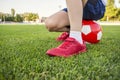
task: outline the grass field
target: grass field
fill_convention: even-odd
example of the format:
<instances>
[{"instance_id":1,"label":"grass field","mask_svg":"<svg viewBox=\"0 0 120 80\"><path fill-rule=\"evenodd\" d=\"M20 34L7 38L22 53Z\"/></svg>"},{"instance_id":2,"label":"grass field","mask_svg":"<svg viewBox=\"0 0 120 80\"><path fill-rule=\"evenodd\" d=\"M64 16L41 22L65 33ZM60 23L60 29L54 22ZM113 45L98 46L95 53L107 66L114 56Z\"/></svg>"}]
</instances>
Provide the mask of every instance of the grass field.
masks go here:
<instances>
[{"instance_id":1,"label":"grass field","mask_svg":"<svg viewBox=\"0 0 120 80\"><path fill-rule=\"evenodd\" d=\"M0 80L120 80L120 27L118 26L103 26L103 36L101 42L97 44L87 44L88 51L85 53L67 58L55 57L50 57L46 55L46 51L51 48L55 47L60 44L60 42L56 42L55 39L60 33L51 32L53 33L51 33L46 30L44 25L0 25Z\"/></svg>"}]
</instances>

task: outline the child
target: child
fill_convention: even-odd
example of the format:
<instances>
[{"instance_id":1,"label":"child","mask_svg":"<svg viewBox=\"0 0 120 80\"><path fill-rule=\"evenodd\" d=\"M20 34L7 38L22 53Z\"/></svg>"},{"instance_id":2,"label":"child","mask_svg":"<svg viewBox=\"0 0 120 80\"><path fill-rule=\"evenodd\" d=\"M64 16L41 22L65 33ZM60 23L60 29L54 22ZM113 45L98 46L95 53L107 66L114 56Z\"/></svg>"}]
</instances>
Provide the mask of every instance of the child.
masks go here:
<instances>
[{"instance_id":1,"label":"child","mask_svg":"<svg viewBox=\"0 0 120 80\"><path fill-rule=\"evenodd\" d=\"M83 19L88 20L97 20L101 19L104 15L106 2L108 1L104 0L66 0L67 8L65 8L62 10L51 16L47 19L45 23L48 30L51 31L55 31L64 32L56 39L59 41L63 41L63 43L57 47L49 50L46 52L48 55L53 56L68 57L74 55L79 54L86 51L86 45L83 40L81 35L82 21Z\"/></svg>"}]
</instances>

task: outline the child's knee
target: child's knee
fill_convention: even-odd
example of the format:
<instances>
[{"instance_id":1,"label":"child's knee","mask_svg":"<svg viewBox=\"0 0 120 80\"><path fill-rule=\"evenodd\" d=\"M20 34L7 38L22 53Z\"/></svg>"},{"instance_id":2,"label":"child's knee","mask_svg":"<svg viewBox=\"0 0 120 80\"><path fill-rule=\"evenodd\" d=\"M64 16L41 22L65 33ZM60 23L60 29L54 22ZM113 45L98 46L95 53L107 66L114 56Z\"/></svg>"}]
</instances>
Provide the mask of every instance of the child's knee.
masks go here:
<instances>
[{"instance_id":1,"label":"child's knee","mask_svg":"<svg viewBox=\"0 0 120 80\"><path fill-rule=\"evenodd\" d=\"M45 21L45 25L48 30L48 31L52 32L53 30L54 32L57 27L57 24L53 21L48 19Z\"/></svg>"}]
</instances>

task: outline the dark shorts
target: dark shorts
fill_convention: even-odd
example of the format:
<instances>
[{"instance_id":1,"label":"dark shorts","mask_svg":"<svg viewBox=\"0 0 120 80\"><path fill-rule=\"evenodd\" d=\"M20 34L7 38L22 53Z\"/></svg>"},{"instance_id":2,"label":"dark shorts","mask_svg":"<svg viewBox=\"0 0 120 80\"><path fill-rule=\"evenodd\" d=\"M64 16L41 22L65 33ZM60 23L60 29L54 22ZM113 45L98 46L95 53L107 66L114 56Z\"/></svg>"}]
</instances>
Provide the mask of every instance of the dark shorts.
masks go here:
<instances>
[{"instance_id":1,"label":"dark shorts","mask_svg":"<svg viewBox=\"0 0 120 80\"><path fill-rule=\"evenodd\" d=\"M105 11L105 6L102 2L101 0L88 0L88 1L83 10L83 19L88 20L97 20L101 19L104 15ZM63 11L67 12L67 8L64 8Z\"/></svg>"}]
</instances>

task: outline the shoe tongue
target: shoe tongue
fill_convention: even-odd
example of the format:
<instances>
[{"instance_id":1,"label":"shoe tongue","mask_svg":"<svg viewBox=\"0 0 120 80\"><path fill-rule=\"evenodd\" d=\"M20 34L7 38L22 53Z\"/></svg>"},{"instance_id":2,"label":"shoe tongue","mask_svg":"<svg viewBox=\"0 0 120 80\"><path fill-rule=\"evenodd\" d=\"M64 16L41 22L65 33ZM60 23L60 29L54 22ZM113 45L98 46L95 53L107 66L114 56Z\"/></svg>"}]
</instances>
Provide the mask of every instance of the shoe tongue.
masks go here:
<instances>
[{"instance_id":1,"label":"shoe tongue","mask_svg":"<svg viewBox=\"0 0 120 80\"><path fill-rule=\"evenodd\" d=\"M65 40L66 41L71 41L71 42L75 40L76 39L70 37Z\"/></svg>"},{"instance_id":2,"label":"shoe tongue","mask_svg":"<svg viewBox=\"0 0 120 80\"><path fill-rule=\"evenodd\" d=\"M70 45L71 45L71 43L76 39L72 38L68 37L70 38L68 38L57 48L63 48L64 49Z\"/></svg>"}]
</instances>

